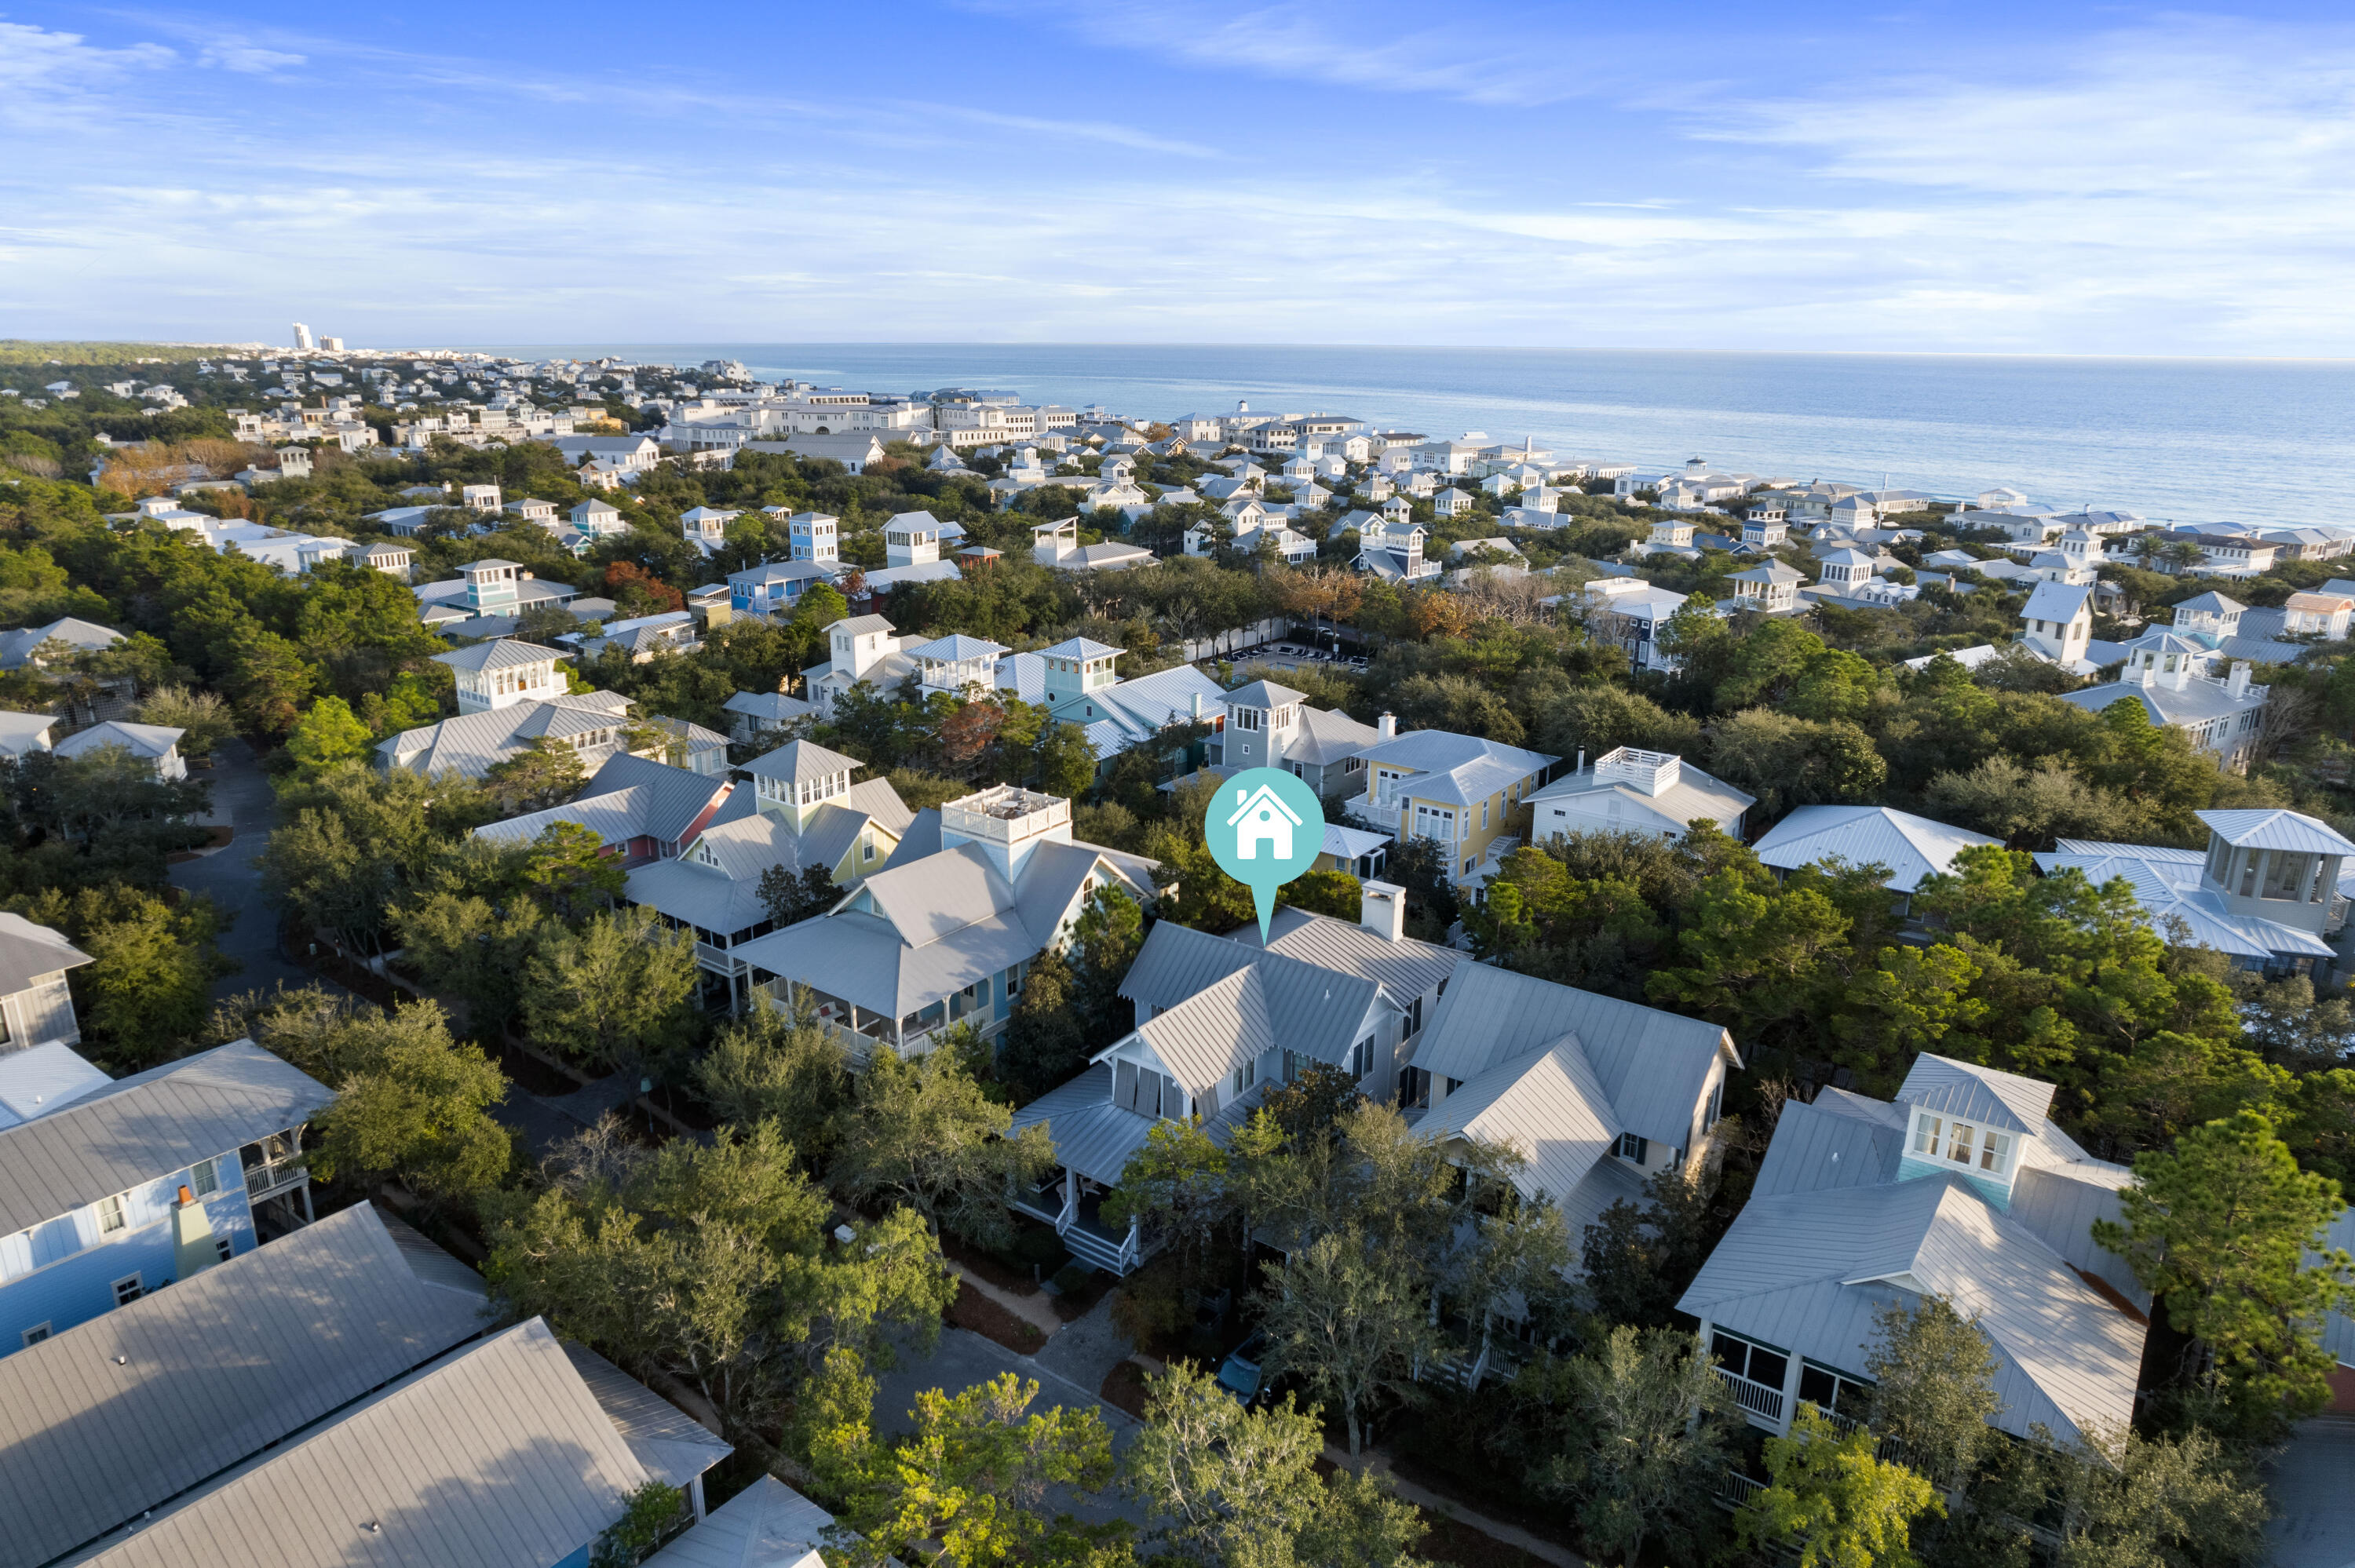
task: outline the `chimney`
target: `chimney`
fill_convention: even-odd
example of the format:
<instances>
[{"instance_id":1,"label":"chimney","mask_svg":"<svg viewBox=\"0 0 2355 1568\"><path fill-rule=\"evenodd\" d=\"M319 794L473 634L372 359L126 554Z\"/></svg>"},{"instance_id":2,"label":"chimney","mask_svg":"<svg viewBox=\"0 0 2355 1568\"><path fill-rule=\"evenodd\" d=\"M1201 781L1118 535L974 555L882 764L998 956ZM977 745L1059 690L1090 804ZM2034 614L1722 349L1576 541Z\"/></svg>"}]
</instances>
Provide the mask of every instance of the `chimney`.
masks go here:
<instances>
[{"instance_id":1,"label":"chimney","mask_svg":"<svg viewBox=\"0 0 2355 1568\"><path fill-rule=\"evenodd\" d=\"M1369 879L1361 885L1361 905L1360 924L1364 928L1387 941L1396 942L1404 938L1405 889L1398 885Z\"/></svg>"},{"instance_id":2,"label":"chimney","mask_svg":"<svg viewBox=\"0 0 2355 1568\"><path fill-rule=\"evenodd\" d=\"M1395 738L1398 733L1396 717L1394 714L1385 713L1379 716L1377 724L1378 736L1380 740L1387 741Z\"/></svg>"},{"instance_id":3,"label":"chimney","mask_svg":"<svg viewBox=\"0 0 2355 1568\"><path fill-rule=\"evenodd\" d=\"M175 1278L184 1281L220 1261L205 1207L197 1201L189 1185L181 1184L172 1215L175 1257Z\"/></svg>"},{"instance_id":4,"label":"chimney","mask_svg":"<svg viewBox=\"0 0 2355 1568\"><path fill-rule=\"evenodd\" d=\"M2236 699L2246 695L2253 666L2249 662L2243 661L2232 663L2227 686L2228 694Z\"/></svg>"},{"instance_id":5,"label":"chimney","mask_svg":"<svg viewBox=\"0 0 2355 1568\"><path fill-rule=\"evenodd\" d=\"M1199 721L1202 716L1203 706L1201 694L1197 690L1191 696L1191 710L1192 717Z\"/></svg>"},{"instance_id":6,"label":"chimney","mask_svg":"<svg viewBox=\"0 0 2355 1568\"><path fill-rule=\"evenodd\" d=\"M1573 771L1582 773L1585 769L1585 754L1584 747L1580 747L1577 752L1575 768Z\"/></svg>"}]
</instances>

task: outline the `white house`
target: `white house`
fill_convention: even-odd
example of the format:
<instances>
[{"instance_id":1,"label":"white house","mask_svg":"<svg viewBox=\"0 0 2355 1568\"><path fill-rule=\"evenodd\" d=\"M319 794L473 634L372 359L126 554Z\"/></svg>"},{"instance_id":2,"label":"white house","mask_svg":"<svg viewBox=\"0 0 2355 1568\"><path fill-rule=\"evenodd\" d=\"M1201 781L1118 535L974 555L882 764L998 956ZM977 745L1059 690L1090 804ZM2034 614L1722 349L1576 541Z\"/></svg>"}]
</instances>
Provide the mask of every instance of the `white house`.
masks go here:
<instances>
[{"instance_id":1,"label":"white house","mask_svg":"<svg viewBox=\"0 0 2355 1568\"><path fill-rule=\"evenodd\" d=\"M1836 861L1854 867L1878 863L1889 873L1882 885L1899 895L1902 913L1924 877L1952 872L1956 854L1968 846L2001 844L2000 840L1885 807L1818 804L1798 807L1760 839L1754 848L1762 863L1780 873Z\"/></svg>"},{"instance_id":2,"label":"white house","mask_svg":"<svg viewBox=\"0 0 2355 1568\"><path fill-rule=\"evenodd\" d=\"M1623 747L1599 757L1591 768L1582 765L1529 795L1534 842L1577 832L1634 832L1670 839L1681 836L1694 821L1706 821L1738 840L1744 813L1755 799L1671 755Z\"/></svg>"},{"instance_id":3,"label":"white house","mask_svg":"<svg viewBox=\"0 0 2355 1568\"><path fill-rule=\"evenodd\" d=\"M894 514L884 526L888 567L894 567L939 563L942 525L927 510Z\"/></svg>"},{"instance_id":4,"label":"white house","mask_svg":"<svg viewBox=\"0 0 2355 1568\"><path fill-rule=\"evenodd\" d=\"M57 741L52 748L59 758L76 758L106 747L118 747L152 765L160 779L173 782L186 778L186 764L177 750L177 743L184 734L183 729L109 720Z\"/></svg>"},{"instance_id":5,"label":"white house","mask_svg":"<svg viewBox=\"0 0 2355 1568\"><path fill-rule=\"evenodd\" d=\"M2046 580L2039 582L2020 613L2025 628L2024 642L2039 655L2076 673L2089 673L2093 667L2085 657L2091 635L2093 589L2088 586L2065 584Z\"/></svg>"}]
</instances>

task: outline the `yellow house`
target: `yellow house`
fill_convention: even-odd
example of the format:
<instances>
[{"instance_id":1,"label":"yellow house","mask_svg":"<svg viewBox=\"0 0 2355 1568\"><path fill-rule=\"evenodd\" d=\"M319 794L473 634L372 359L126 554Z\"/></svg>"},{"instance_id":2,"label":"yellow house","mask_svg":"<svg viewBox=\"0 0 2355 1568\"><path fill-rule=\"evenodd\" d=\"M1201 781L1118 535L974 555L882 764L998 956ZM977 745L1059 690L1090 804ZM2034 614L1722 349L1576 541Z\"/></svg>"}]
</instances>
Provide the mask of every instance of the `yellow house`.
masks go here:
<instances>
[{"instance_id":1,"label":"yellow house","mask_svg":"<svg viewBox=\"0 0 2355 1568\"><path fill-rule=\"evenodd\" d=\"M1483 882L1495 862L1521 842L1506 829L1517 810L1540 785L1559 758L1440 729L1398 733L1394 715L1383 715L1377 726L1381 738L1358 754L1366 761L1367 793L1353 803L1358 816L1403 841L1423 838L1444 847L1450 879L1460 885Z\"/></svg>"}]
</instances>

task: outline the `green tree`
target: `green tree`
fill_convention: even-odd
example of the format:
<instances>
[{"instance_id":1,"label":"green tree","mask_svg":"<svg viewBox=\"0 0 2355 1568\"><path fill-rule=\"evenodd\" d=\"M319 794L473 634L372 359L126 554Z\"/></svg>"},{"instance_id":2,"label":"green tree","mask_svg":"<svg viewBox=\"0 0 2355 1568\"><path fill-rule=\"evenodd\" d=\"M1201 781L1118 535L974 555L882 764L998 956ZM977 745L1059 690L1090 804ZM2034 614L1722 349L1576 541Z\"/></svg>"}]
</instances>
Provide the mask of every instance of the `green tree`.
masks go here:
<instances>
[{"instance_id":1,"label":"green tree","mask_svg":"<svg viewBox=\"0 0 2355 1568\"><path fill-rule=\"evenodd\" d=\"M314 1119L318 1133L311 1162L326 1180L396 1178L422 1198L469 1199L500 1184L514 1156L510 1136L490 1112L508 1094L508 1080L480 1049L451 1041L438 1008L428 1001L399 1010L395 1022L412 1025L337 1084L337 1098Z\"/></svg>"},{"instance_id":2,"label":"green tree","mask_svg":"<svg viewBox=\"0 0 2355 1568\"><path fill-rule=\"evenodd\" d=\"M1173 1241L1188 1262L1197 1262L1209 1248L1215 1232L1237 1213L1240 1192L1231 1181L1229 1151L1202 1129L1198 1118L1185 1120L1164 1119L1155 1122L1144 1145L1130 1156L1114 1188L1104 1199L1101 1211L1106 1224L1119 1229L1135 1216Z\"/></svg>"},{"instance_id":3,"label":"green tree","mask_svg":"<svg viewBox=\"0 0 2355 1568\"><path fill-rule=\"evenodd\" d=\"M806 1160L821 1161L829 1147L833 1121L847 1102L849 1082L847 1052L837 1035L817 1019L806 991L798 991L791 1008L762 1003L722 1026L692 1068L696 1089L722 1120L740 1125L773 1120Z\"/></svg>"},{"instance_id":4,"label":"green tree","mask_svg":"<svg viewBox=\"0 0 2355 1568\"><path fill-rule=\"evenodd\" d=\"M69 970L69 981L95 1056L120 1072L135 1072L185 1054L207 1022L212 982L238 968L217 948L218 918L209 901L197 898L176 906L146 892L119 884L67 894L60 889L16 904L17 910L37 923L60 930L94 961Z\"/></svg>"},{"instance_id":5,"label":"green tree","mask_svg":"<svg viewBox=\"0 0 2355 1568\"><path fill-rule=\"evenodd\" d=\"M1899 1442L1906 1463L1945 1489L1962 1486L1991 1443L1994 1430L1987 1424L2003 1407L1992 1386L1997 1362L1992 1344L1975 1319L1964 1319L1944 1296L1924 1296L1911 1307L1892 1302L1874 1313L1875 1340L1866 1358L1866 1370L1874 1380L1869 1419L1874 1430Z\"/></svg>"},{"instance_id":6,"label":"green tree","mask_svg":"<svg viewBox=\"0 0 2355 1568\"><path fill-rule=\"evenodd\" d=\"M545 810L570 799L587 778L578 752L569 745L532 739L515 755L488 768L484 775L483 792L502 817Z\"/></svg>"},{"instance_id":7,"label":"green tree","mask_svg":"<svg viewBox=\"0 0 2355 1568\"><path fill-rule=\"evenodd\" d=\"M557 821L543 828L530 844L524 866L524 879L531 890L559 918L575 922L595 910L613 907L623 899L627 879L619 857L606 853L601 834L581 823Z\"/></svg>"},{"instance_id":8,"label":"green tree","mask_svg":"<svg viewBox=\"0 0 2355 1568\"><path fill-rule=\"evenodd\" d=\"M1074 1075L1085 1065L1088 1031L1074 993L1079 988L1061 950L1049 947L1029 963L999 1047L997 1072L1022 1100L1031 1099Z\"/></svg>"},{"instance_id":9,"label":"green tree","mask_svg":"<svg viewBox=\"0 0 2355 1568\"><path fill-rule=\"evenodd\" d=\"M215 693L187 686L169 685L157 688L144 700L137 710L138 722L183 731L177 745L183 756L192 758L208 758L219 743L235 733L235 723L227 704Z\"/></svg>"},{"instance_id":10,"label":"green tree","mask_svg":"<svg viewBox=\"0 0 2355 1568\"><path fill-rule=\"evenodd\" d=\"M509 1025L521 1007L529 962L550 934L555 922L537 903L518 898L496 904L485 896L439 890L400 905L392 915L408 959L429 987L465 1002L470 1030L493 1040Z\"/></svg>"},{"instance_id":11,"label":"green tree","mask_svg":"<svg viewBox=\"0 0 2355 1568\"><path fill-rule=\"evenodd\" d=\"M1031 760L1041 792L1073 800L1085 795L1094 783L1098 760L1093 744L1079 726L1059 720L1042 727Z\"/></svg>"},{"instance_id":12,"label":"green tree","mask_svg":"<svg viewBox=\"0 0 2355 1568\"><path fill-rule=\"evenodd\" d=\"M342 762L364 760L372 749L375 737L341 697L325 696L315 700L286 736L285 748L300 767L313 773Z\"/></svg>"},{"instance_id":13,"label":"green tree","mask_svg":"<svg viewBox=\"0 0 2355 1568\"><path fill-rule=\"evenodd\" d=\"M2171 1151L2144 1153L2134 1161L2137 1181L2121 1193L2122 1222L2095 1221L2094 1239L2127 1258L2138 1280L2166 1309L2171 1326L2195 1341L2188 1372L2194 1383L2255 1434L2317 1411L2328 1402L2332 1358L2318 1342L2321 1319L2355 1298L2349 1254L2325 1245L2325 1231L2346 1207L2334 1181L2300 1169L2265 1116L2245 1109L2186 1133Z\"/></svg>"},{"instance_id":14,"label":"green tree","mask_svg":"<svg viewBox=\"0 0 2355 1568\"><path fill-rule=\"evenodd\" d=\"M2125 1429L2094 1432L2079 1443L2047 1447L2051 1458L2036 1501L2059 1505L2061 1543L2058 1568L2224 1568L2262 1563L2269 1558L2264 1529L2269 1510L2263 1484L2248 1467L2208 1432L2195 1428L2179 1437L2146 1437Z\"/></svg>"},{"instance_id":15,"label":"green tree","mask_svg":"<svg viewBox=\"0 0 2355 1568\"><path fill-rule=\"evenodd\" d=\"M755 887L772 924L782 927L823 915L839 900L844 891L834 883L829 868L815 864L804 867L796 874L780 863L764 869Z\"/></svg>"},{"instance_id":16,"label":"green tree","mask_svg":"<svg viewBox=\"0 0 2355 1568\"><path fill-rule=\"evenodd\" d=\"M882 1200L906 1203L929 1223L984 1245L1004 1245L1012 1233L1005 1199L1020 1185L1034 1182L1055 1163L1046 1128L1035 1126L1011 1135L1011 1110L988 1098L956 1051L940 1049L909 1059L880 1044L854 1085L852 1102L837 1118L837 1140L828 1169L828 1181L854 1205Z\"/></svg>"},{"instance_id":17,"label":"green tree","mask_svg":"<svg viewBox=\"0 0 2355 1568\"><path fill-rule=\"evenodd\" d=\"M1135 1008L1119 995L1119 989L1143 944L1143 913L1135 900L1120 885L1105 882L1089 895L1072 924L1068 953L1071 976L1071 1001L1082 1026L1085 1049L1094 1050L1111 1044L1134 1027Z\"/></svg>"},{"instance_id":18,"label":"green tree","mask_svg":"<svg viewBox=\"0 0 2355 1568\"><path fill-rule=\"evenodd\" d=\"M632 1568L646 1560L681 1520L686 1510L687 1493L658 1479L650 1479L631 1495L624 1516L600 1534L590 1557L590 1568Z\"/></svg>"},{"instance_id":19,"label":"green tree","mask_svg":"<svg viewBox=\"0 0 2355 1568\"><path fill-rule=\"evenodd\" d=\"M1272 1372L1295 1375L1338 1410L1346 1423L1350 1455L1360 1453L1374 1402L1385 1395L1411 1396L1417 1391L1412 1370L1432 1340L1429 1295L1418 1278L1398 1267L1358 1224L1349 1224L1295 1248L1283 1263L1269 1266L1261 1301L1269 1343L1265 1363Z\"/></svg>"},{"instance_id":20,"label":"green tree","mask_svg":"<svg viewBox=\"0 0 2355 1568\"><path fill-rule=\"evenodd\" d=\"M1924 1512L1942 1516L1945 1510L1931 1483L1903 1467L1876 1458L1879 1436L1863 1426L1842 1432L1811 1404L1802 1406L1788 1436L1767 1439L1764 1453L1771 1483L1750 1498L1735 1514L1736 1534L1744 1549L1773 1544L1796 1551L1798 1568L1913 1568L1918 1562L1911 1549L1911 1526Z\"/></svg>"},{"instance_id":21,"label":"green tree","mask_svg":"<svg viewBox=\"0 0 2355 1568\"><path fill-rule=\"evenodd\" d=\"M1666 1330L1675 1322L1675 1305L1705 1262L1716 1230L1709 1213L1710 1194L1700 1181L1678 1169L1667 1169L1646 1180L1643 1207L1621 1200L1614 1202L1582 1234L1582 1258L1587 1290L1596 1314L1608 1323Z\"/></svg>"},{"instance_id":22,"label":"green tree","mask_svg":"<svg viewBox=\"0 0 2355 1568\"><path fill-rule=\"evenodd\" d=\"M1641 1561L1646 1542L1661 1543L1672 1561L1697 1561L1717 1525L1714 1498L1722 1484L1735 1425L1727 1388L1695 1336L1665 1329L1644 1330L1624 1324L1614 1329L1593 1352L1559 1364L1534 1363L1521 1383L1525 1393L1558 1380L1561 1388L1543 1390L1573 1414L1566 1447L1550 1458L1538 1474L1540 1489L1571 1499L1588 1546L1630 1565Z\"/></svg>"},{"instance_id":23,"label":"green tree","mask_svg":"<svg viewBox=\"0 0 2355 1568\"><path fill-rule=\"evenodd\" d=\"M1356 922L1361 915L1361 886L1358 878L1348 873L1330 870L1311 870L1285 886L1284 902L1305 912Z\"/></svg>"},{"instance_id":24,"label":"green tree","mask_svg":"<svg viewBox=\"0 0 2355 1568\"><path fill-rule=\"evenodd\" d=\"M527 965L520 1009L534 1037L579 1058L622 1070L650 1070L661 1065L689 1031L698 969L692 932L665 928L649 910L632 909L591 916L579 930L552 932Z\"/></svg>"}]
</instances>

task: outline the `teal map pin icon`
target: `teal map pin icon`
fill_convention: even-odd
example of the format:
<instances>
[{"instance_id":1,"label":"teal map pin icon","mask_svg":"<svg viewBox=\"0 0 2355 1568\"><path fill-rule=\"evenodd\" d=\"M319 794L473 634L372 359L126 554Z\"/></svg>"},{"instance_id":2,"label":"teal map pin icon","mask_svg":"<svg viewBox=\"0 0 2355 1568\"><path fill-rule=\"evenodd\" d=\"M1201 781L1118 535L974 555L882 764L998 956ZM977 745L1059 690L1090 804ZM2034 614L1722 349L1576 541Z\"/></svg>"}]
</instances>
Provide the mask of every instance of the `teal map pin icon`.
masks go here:
<instances>
[{"instance_id":1,"label":"teal map pin icon","mask_svg":"<svg viewBox=\"0 0 2355 1568\"><path fill-rule=\"evenodd\" d=\"M1252 888L1263 943L1266 939L1280 888L1309 870L1324 846L1325 821L1318 796L1302 779L1277 768L1259 768L1241 771L1222 784L1207 810L1204 823L1205 842L1218 864L1231 876Z\"/></svg>"}]
</instances>

